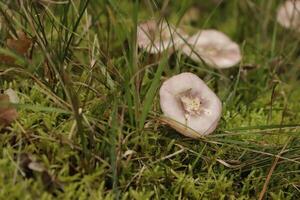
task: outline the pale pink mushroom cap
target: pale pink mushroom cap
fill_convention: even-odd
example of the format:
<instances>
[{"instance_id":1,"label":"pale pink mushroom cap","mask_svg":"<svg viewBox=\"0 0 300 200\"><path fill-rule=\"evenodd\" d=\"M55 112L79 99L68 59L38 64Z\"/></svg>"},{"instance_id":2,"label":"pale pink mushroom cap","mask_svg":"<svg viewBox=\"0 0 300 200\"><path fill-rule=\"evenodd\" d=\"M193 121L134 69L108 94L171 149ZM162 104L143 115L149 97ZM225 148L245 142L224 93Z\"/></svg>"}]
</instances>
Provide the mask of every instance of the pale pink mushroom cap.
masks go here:
<instances>
[{"instance_id":1,"label":"pale pink mushroom cap","mask_svg":"<svg viewBox=\"0 0 300 200\"><path fill-rule=\"evenodd\" d=\"M287 1L281 5L279 7L277 11L277 20L279 24L286 28L289 28L294 29L298 31L300 31L300 0L289 0Z\"/></svg>"},{"instance_id":2,"label":"pale pink mushroom cap","mask_svg":"<svg viewBox=\"0 0 300 200\"><path fill-rule=\"evenodd\" d=\"M182 50L184 54L185 54L195 61L198 62L204 61L208 65L212 67L219 68L228 68L233 66L239 63L242 57L241 54L240 49L237 43L233 42L228 36L221 32L214 30L202 30L197 33L188 39L186 44L184 45Z\"/></svg>"},{"instance_id":3,"label":"pale pink mushroom cap","mask_svg":"<svg viewBox=\"0 0 300 200\"><path fill-rule=\"evenodd\" d=\"M185 33L181 30L172 26L164 21L158 22L154 20L150 20L145 22L138 25L137 30L137 41L138 47L144 50L149 53L153 54L157 54L170 49L175 48L176 49L184 43L184 39L182 39L187 37Z\"/></svg>"},{"instance_id":4,"label":"pale pink mushroom cap","mask_svg":"<svg viewBox=\"0 0 300 200\"><path fill-rule=\"evenodd\" d=\"M221 102L214 92L197 76L191 73L182 73L172 77L164 82L161 87L159 92L160 96L160 104L166 120L163 120L168 124L182 134L189 137L196 138L212 133L216 128L219 120L221 116L222 106ZM198 100L201 102L198 110L192 114L187 111L183 105L183 101L187 94L191 96L192 100ZM197 101L193 102L197 104Z\"/></svg>"}]
</instances>

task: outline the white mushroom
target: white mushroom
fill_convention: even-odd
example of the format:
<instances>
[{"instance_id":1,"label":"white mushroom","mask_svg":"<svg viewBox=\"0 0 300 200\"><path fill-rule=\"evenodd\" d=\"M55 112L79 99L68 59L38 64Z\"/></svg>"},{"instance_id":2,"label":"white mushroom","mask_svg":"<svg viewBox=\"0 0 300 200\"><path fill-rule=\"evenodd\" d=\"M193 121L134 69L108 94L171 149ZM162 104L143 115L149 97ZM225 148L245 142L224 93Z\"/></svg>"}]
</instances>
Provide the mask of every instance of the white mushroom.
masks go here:
<instances>
[{"instance_id":1,"label":"white mushroom","mask_svg":"<svg viewBox=\"0 0 300 200\"><path fill-rule=\"evenodd\" d=\"M289 28L294 29L298 31L300 31L300 0L289 0L284 3L280 5L277 11L277 20L279 24L286 28Z\"/></svg>"},{"instance_id":2,"label":"white mushroom","mask_svg":"<svg viewBox=\"0 0 300 200\"><path fill-rule=\"evenodd\" d=\"M172 77L164 82L160 89L160 102L161 108L164 114L163 121L182 134L192 138L197 138L212 133L215 129L221 116L222 107L221 102L214 92L197 76L191 73L182 73Z\"/></svg>"},{"instance_id":3,"label":"white mushroom","mask_svg":"<svg viewBox=\"0 0 300 200\"><path fill-rule=\"evenodd\" d=\"M177 48L184 43L184 39L182 38L186 38L186 34L182 31L179 29L177 29L171 25L164 21L162 21L158 22L154 20L150 20L140 24L137 28L137 41L138 47L144 50L149 53L153 54L157 54L170 49Z\"/></svg>"},{"instance_id":4,"label":"white mushroom","mask_svg":"<svg viewBox=\"0 0 300 200\"><path fill-rule=\"evenodd\" d=\"M183 53L195 61L200 62L204 61L208 65L217 68L228 68L233 66L239 63L241 59L241 54L239 46L228 37L228 36L221 32L214 30L202 30L197 33L188 39L186 44L182 48Z\"/></svg>"}]
</instances>

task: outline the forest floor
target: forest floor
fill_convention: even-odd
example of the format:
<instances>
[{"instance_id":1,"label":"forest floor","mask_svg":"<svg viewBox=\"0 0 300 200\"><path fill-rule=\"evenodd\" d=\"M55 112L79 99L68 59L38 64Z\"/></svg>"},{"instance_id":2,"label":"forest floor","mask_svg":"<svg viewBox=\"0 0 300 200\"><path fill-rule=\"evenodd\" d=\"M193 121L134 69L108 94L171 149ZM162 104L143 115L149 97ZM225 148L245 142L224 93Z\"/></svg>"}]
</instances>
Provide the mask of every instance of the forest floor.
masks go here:
<instances>
[{"instance_id":1,"label":"forest floor","mask_svg":"<svg viewBox=\"0 0 300 200\"><path fill-rule=\"evenodd\" d=\"M20 1L0 0L0 53L13 57L13 62L2 55L0 67L0 88L2 92L11 87L16 92L20 100L16 106L18 119L0 131L0 199L148 199L282 199L300 199L300 33L281 27L276 21L276 11L280 1L243 0L217 1L195 0L149 1L110 0L58 1ZM191 35L201 29L216 29L225 33L241 47L243 59L236 67L219 70L193 61L179 52L160 56L151 55L136 48L136 25L146 20L163 18ZM191 72L203 79L222 101L222 116L216 131L204 138L195 140L183 136L159 120L162 113L160 108L158 92L163 80L182 72ZM27 34L26 38L12 41L15 46L22 48L30 43L23 56L7 50L7 39L15 37L21 31Z\"/></svg>"}]
</instances>

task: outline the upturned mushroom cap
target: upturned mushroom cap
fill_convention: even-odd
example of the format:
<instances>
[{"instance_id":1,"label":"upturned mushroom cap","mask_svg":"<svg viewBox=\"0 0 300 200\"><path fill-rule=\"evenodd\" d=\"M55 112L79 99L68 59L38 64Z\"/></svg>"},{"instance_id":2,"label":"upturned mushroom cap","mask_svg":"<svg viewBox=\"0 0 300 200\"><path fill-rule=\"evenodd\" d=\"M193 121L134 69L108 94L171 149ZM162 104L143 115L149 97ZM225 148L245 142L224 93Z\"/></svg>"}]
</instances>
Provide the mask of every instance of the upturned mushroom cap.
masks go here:
<instances>
[{"instance_id":1,"label":"upturned mushroom cap","mask_svg":"<svg viewBox=\"0 0 300 200\"><path fill-rule=\"evenodd\" d=\"M175 47L175 49L177 48L184 43L183 37L184 38L186 38L186 34L181 30L170 25L164 21L162 21L158 22L154 20L150 20L140 24L137 28L137 41L138 47L144 50L149 53L153 54L157 54Z\"/></svg>"},{"instance_id":2,"label":"upturned mushroom cap","mask_svg":"<svg viewBox=\"0 0 300 200\"><path fill-rule=\"evenodd\" d=\"M280 5L277 11L277 20L279 24L286 28L289 28L294 29L298 31L300 31L300 0L289 0L284 3Z\"/></svg>"},{"instance_id":3,"label":"upturned mushroom cap","mask_svg":"<svg viewBox=\"0 0 300 200\"><path fill-rule=\"evenodd\" d=\"M215 129L221 116L222 107L221 102L214 92L197 76L191 73L181 73L170 78L163 83L160 89L160 102L161 108L164 114L162 121L166 123L177 131L186 136L193 138L197 138L212 133Z\"/></svg>"},{"instance_id":4,"label":"upturned mushroom cap","mask_svg":"<svg viewBox=\"0 0 300 200\"><path fill-rule=\"evenodd\" d=\"M228 68L233 66L239 63L242 57L239 46L228 37L228 36L221 32L214 30L202 30L197 33L188 39L186 44L184 44L182 49L183 53L192 59L197 62L201 62L203 61L208 65L212 67L219 68Z\"/></svg>"}]
</instances>

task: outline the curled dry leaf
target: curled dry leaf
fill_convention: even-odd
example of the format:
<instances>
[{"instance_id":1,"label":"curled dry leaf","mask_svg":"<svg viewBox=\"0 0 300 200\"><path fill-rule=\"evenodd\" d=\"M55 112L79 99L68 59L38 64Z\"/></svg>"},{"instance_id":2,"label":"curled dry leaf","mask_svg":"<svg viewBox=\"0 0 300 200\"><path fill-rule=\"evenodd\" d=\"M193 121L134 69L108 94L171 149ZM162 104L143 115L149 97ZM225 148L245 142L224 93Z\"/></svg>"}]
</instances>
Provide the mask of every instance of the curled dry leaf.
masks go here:
<instances>
[{"instance_id":1,"label":"curled dry leaf","mask_svg":"<svg viewBox=\"0 0 300 200\"><path fill-rule=\"evenodd\" d=\"M14 63L15 59L13 57L1 54L0 55L0 63L6 64L10 64Z\"/></svg>"},{"instance_id":2,"label":"curled dry leaf","mask_svg":"<svg viewBox=\"0 0 300 200\"><path fill-rule=\"evenodd\" d=\"M131 150L126 150L123 155L124 158L125 156L125 158L132 155L136 153L135 151Z\"/></svg>"},{"instance_id":3,"label":"curled dry leaf","mask_svg":"<svg viewBox=\"0 0 300 200\"><path fill-rule=\"evenodd\" d=\"M294 29L298 31L300 31L300 0L288 0L279 6L279 7L277 11L277 20L279 24L286 28L289 28Z\"/></svg>"},{"instance_id":4,"label":"curled dry leaf","mask_svg":"<svg viewBox=\"0 0 300 200\"><path fill-rule=\"evenodd\" d=\"M7 39L6 44L7 48L21 55L26 56L27 53L32 44L32 40L22 31L17 31L17 36L19 37L15 39L9 38L11 39ZM0 62L6 64L10 64L14 63L15 59L13 57L6 55L0 54Z\"/></svg>"},{"instance_id":5,"label":"curled dry leaf","mask_svg":"<svg viewBox=\"0 0 300 200\"><path fill-rule=\"evenodd\" d=\"M30 162L28 165L28 168L34 171L41 172L45 171L46 170L43 164L39 162L33 161L34 162Z\"/></svg>"},{"instance_id":6,"label":"curled dry leaf","mask_svg":"<svg viewBox=\"0 0 300 200\"><path fill-rule=\"evenodd\" d=\"M20 156L20 167L26 178L36 178L36 175L40 174L41 175L41 179L44 185L45 189L46 189L50 192L55 192L58 190L63 191L63 187L61 183L52 175L50 173L46 168L42 162L38 161L34 155L27 153L21 153Z\"/></svg>"},{"instance_id":7,"label":"curled dry leaf","mask_svg":"<svg viewBox=\"0 0 300 200\"><path fill-rule=\"evenodd\" d=\"M26 153L21 153L20 156L20 166L23 171L24 172L26 177L29 178L33 177L33 172L42 172L47 171L45 167L42 162L37 161L36 157L34 155Z\"/></svg>"},{"instance_id":8,"label":"curled dry leaf","mask_svg":"<svg viewBox=\"0 0 300 200\"><path fill-rule=\"evenodd\" d=\"M228 37L228 36L221 32L214 30L208 30L202 30L197 33L188 39L186 45L185 43L182 49L183 53L192 59L197 62L201 62L203 61L208 65L212 67L219 68L228 68L233 66L239 63L242 57L239 46Z\"/></svg>"},{"instance_id":9,"label":"curled dry leaf","mask_svg":"<svg viewBox=\"0 0 300 200\"><path fill-rule=\"evenodd\" d=\"M154 20L150 20L145 22L138 25L137 30L137 41L138 47L144 50L149 53L153 54L157 54L162 52L166 50L170 50L179 48L184 42L184 38L186 38L187 37L185 33L181 30L177 28L176 28L164 21L162 21L158 22Z\"/></svg>"},{"instance_id":10,"label":"curled dry leaf","mask_svg":"<svg viewBox=\"0 0 300 200\"><path fill-rule=\"evenodd\" d=\"M17 34L18 38L16 39L7 39L6 44L7 42L7 47L13 50L22 55L25 55L30 47L32 42L30 38L28 38L26 34L22 31L17 31Z\"/></svg>"},{"instance_id":11,"label":"curled dry leaf","mask_svg":"<svg viewBox=\"0 0 300 200\"><path fill-rule=\"evenodd\" d=\"M205 135L212 133L215 129L221 116L222 107L221 102L214 92L197 76L191 73L182 73L172 77L164 82L160 89L160 103L164 116L161 120L182 134L192 138L199 138Z\"/></svg>"},{"instance_id":12,"label":"curled dry leaf","mask_svg":"<svg viewBox=\"0 0 300 200\"><path fill-rule=\"evenodd\" d=\"M4 94L0 94L0 127L4 127L9 125L10 124L15 120L17 119L18 115L17 110L11 105L10 104L10 97L8 95Z\"/></svg>"},{"instance_id":13,"label":"curled dry leaf","mask_svg":"<svg viewBox=\"0 0 300 200\"><path fill-rule=\"evenodd\" d=\"M15 104L19 103L19 98L17 94L13 89L10 88L6 90L5 89L4 94L6 94L9 98L9 100L10 102Z\"/></svg>"}]
</instances>

